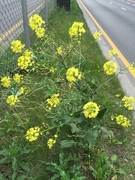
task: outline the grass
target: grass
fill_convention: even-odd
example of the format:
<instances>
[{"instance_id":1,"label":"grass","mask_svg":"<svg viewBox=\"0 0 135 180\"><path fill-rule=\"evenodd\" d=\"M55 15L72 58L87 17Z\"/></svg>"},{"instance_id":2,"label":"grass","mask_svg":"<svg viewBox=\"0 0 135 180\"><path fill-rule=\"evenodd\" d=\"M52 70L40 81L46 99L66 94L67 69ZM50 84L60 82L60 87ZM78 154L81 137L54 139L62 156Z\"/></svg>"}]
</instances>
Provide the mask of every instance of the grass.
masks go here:
<instances>
[{"instance_id":1,"label":"grass","mask_svg":"<svg viewBox=\"0 0 135 180\"><path fill-rule=\"evenodd\" d=\"M35 57L35 62L39 64L35 71L28 73L23 71L24 78L21 84L12 84L15 89L24 85L27 89L27 94L19 96L20 102L13 107L8 105L6 101L7 96L11 94L11 89L7 90L1 86L0 122L1 123L0 132L1 137L0 144L0 166L0 179L5 180L5 179L20 180L26 179L31 180L57 179L66 180L81 180L85 179L92 180L107 180L114 179L123 180L134 179L135 175L134 142L134 122L132 122L132 126L127 128L122 127L111 120L111 116L122 114L132 120L132 112L126 110L121 101L124 94L118 80L116 75L112 75L111 78L104 73L102 68L106 60L94 38L90 33L81 11L75 1L71 1L71 11L67 12L62 9L58 9L50 16L46 39L42 40L37 40L32 47ZM69 37L68 30L75 21L83 22L86 31L82 37L81 44L74 44ZM93 101L100 105L101 110L96 119L89 120L84 117L82 110L83 105L89 101ZM84 74L85 79L83 79L70 88L65 76L67 69L73 66L79 68ZM41 126L42 134L36 141L30 142L26 140L25 135L28 129L36 126ZM57 107L50 111L47 107L46 100L56 93L60 93L60 102ZM53 138L55 134L59 134L53 147L50 150L47 145L48 139ZM55 49L61 45L65 51L63 57L57 55ZM57 69L54 73L50 73L51 66ZM12 55L11 59L17 59L17 55Z\"/></svg>"}]
</instances>

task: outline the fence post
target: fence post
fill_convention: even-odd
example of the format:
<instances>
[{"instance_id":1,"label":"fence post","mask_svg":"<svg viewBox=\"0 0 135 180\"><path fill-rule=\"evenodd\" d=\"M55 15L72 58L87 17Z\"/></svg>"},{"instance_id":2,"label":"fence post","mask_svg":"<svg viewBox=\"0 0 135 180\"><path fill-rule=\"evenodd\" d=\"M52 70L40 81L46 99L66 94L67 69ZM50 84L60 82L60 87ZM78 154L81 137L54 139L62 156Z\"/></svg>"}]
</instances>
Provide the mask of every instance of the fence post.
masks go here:
<instances>
[{"instance_id":1,"label":"fence post","mask_svg":"<svg viewBox=\"0 0 135 180\"><path fill-rule=\"evenodd\" d=\"M28 49L30 48L30 37L29 26L28 17L27 4L27 0L21 0L22 6L23 21L24 33L25 38L24 36L24 38L27 50Z\"/></svg>"},{"instance_id":2,"label":"fence post","mask_svg":"<svg viewBox=\"0 0 135 180\"><path fill-rule=\"evenodd\" d=\"M47 26L48 24L48 19L49 15L48 12L49 14L48 7L48 0L45 0L45 21Z\"/></svg>"},{"instance_id":3,"label":"fence post","mask_svg":"<svg viewBox=\"0 0 135 180\"><path fill-rule=\"evenodd\" d=\"M53 5L52 11L54 11L55 7L55 0L52 1L52 7Z\"/></svg>"}]
</instances>

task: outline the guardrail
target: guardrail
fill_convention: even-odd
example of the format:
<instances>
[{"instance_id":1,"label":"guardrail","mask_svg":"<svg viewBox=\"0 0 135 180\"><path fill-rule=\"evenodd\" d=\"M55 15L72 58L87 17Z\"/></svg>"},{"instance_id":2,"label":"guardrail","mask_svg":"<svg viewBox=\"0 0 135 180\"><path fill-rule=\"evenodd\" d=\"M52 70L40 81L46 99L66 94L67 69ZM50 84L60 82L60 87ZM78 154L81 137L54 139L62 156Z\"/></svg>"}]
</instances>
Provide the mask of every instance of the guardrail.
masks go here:
<instances>
[{"instance_id":1,"label":"guardrail","mask_svg":"<svg viewBox=\"0 0 135 180\"><path fill-rule=\"evenodd\" d=\"M31 31L29 30L29 26L28 21L31 16L37 13L41 13L40 14L47 24L48 24L48 19L52 12L53 12L56 5L56 0L0 0L0 73L3 73L4 69L8 69L6 68L10 66L14 66L13 65L5 54L5 50L6 52L10 45L10 44L13 40L18 38L24 42L22 43L25 43L27 48L31 47L30 46L31 39ZM10 51L10 55L11 57L11 53ZM4 63L4 67L3 69L3 65Z\"/></svg>"}]
</instances>

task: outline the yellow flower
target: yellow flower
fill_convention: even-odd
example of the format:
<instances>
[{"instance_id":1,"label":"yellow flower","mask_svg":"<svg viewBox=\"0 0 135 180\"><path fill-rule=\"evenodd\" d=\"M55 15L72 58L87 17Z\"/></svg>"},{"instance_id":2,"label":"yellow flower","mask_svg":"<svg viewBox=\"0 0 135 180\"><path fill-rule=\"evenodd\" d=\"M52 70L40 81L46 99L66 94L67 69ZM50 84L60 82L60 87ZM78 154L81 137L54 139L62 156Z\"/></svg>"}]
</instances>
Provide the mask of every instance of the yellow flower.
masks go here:
<instances>
[{"instance_id":1,"label":"yellow flower","mask_svg":"<svg viewBox=\"0 0 135 180\"><path fill-rule=\"evenodd\" d=\"M11 82L11 78L8 76L9 77L5 77L1 78L1 85L6 88L8 88L9 87Z\"/></svg>"},{"instance_id":2,"label":"yellow flower","mask_svg":"<svg viewBox=\"0 0 135 180\"><path fill-rule=\"evenodd\" d=\"M114 49L110 50L109 50L108 54L110 57L116 55L117 53L118 52Z\"/></svg>"},{"instance_id":3,"label":"yellow flower","mask_svg":"<svg viewBox=\"0 0 135 180\"><path fill-rule=\"evenodd\" d=\"M122 115L120 115L116 117L116 120L117 124L122 125L120 126L126 127L131 126L130 120L129 120L125 117Z\"/></svg>"},{"instance_id":4,"label":"yellow flower","mask_svg":"<svg viewBox=\"0 0 135 180\"><path fill-rule=\"evenodd\" d=\"M13 42L12 40L11 47L12 51L16 53L21 53L23 49L25 46L26 45L22 44L20 40L14 40Z\"/></svg>"},{"instance_id":5,"label":"yellow flower","mask_svg":"<svg viewBox=\"0 0 135 180\"><path fill-rule=\"evenodd\" d=\"M59 94L55 94L50 97L52 98L49 98L46 100L48 104L52 107L56 107L57 105L60 101L58 97L59 97Z\"/></svg>"},{"instance_id":6,"label":"yellow flower","mask_svg":"<svg viewBox=\"0 0 135 180\"><path fill-rule=\"evenodd\" d=\"M94 39L97 40L101 40L101 38L102 32L98 31L96 31L93 35Z\"/></svg>"},{"instance_id":7,"label":"yellow flower","mask_svg":"<svg viewBox=\"0 0 135 180\"><path fill-rule=\"evenodd\" d=\"M50 72L54 73L56 70L56 68L52 67L50 68Z\"/></svg>"},{"instance_id":8,"label":"yellow flower","mask_svg":"<svg viewBox=\"0 0 135 180\"><path fill-rule=\"evenodd\" d=\"M36 127L33 127L28 130L27 129L26 135L26 139L31 142L37 140L38 136L42 134L40 131L40 129L37 125Z\"/></svg>"},{"instance_id":9,"label":"yellow flower","mask_svg":"<svg viewBox=\"0 0 135 180\"><path fill-rule=\"evenodd\" d=\"M132 72L134 75L135 73L135 64L134 63L130 64L130 66L128 68L128 70Z\"/></svg>"},{"instance_id":10,"label":"yellow flower","mask_svg":"<svg viewBox=\"0 0 135 180\"><path fill-rule=\"evenodd\" d=\"M19 57L17 63L18 61L18 67L20 67L22 69L27 70L28 67L33 65L34 61L32 61L33 53L32 51L28 50L26 50L23 55Z\"/></svg>"},{"instance_id":11,"label":"yellow flower","mask_svg":"<svg viewBox=\"0 0 135 180\"><path fill-rule=\"evenodd\" d=\"M41 38L45 36L45 29L41 27L40 27L36 29L35 28L35 32L38 38Z\"/></svg>"},{"instance_id":12,"label":"yellow flower","mask_svg":"<svg viewBox=\"0 0 135 180\"><path fill-rule=\"evenodd\" d=\"M56 140L51 138L50 138L47 143L47 145L49 148L50 150L52 147L56 142Z\"/></svg>"},{"instance_id":13,"label":"yellow flower","mask_svg":"<svg viewBox=\"0 0 135 180\"><path fill-rule=\"evenodd\" d=\"M124 96L122 99L122 100L124 103L124 107L125 107L129 110L133 110L133 103L135 103L135 98L131 96L130 97Z\"/></svg>"},{"instance_id":14,"label":"yellow flower","mask_svg":"<svg viewBox=\"0 0 135 180\"><path fill-rule=\"evenodd\" d=\"M72 26L70 27L69 32L70 37L81 37L83 33L85 33L86 32L83 26L83 23L81 22L74 22Z\"/></svg>"},{"instance_id":15,"label":"yellow flower","mask_svg":"<svg viewBox=\"0 0 135 180\"><path fill-rule=\"evenodd\" d=\"M84 75L80 72L79 71L77 68L73 67L72 67L68 69L66 73L66 79L70 82L76 82L76 81L81 79L83 76Z\"/></svg>"},{"instance_id":16,"label":"yellow flower","mask_svg":"<svg viewBox=\"0 0 135 180\"><path fill-rule=\"evenodd\" d=\"M13 77L13 78L16 83L20 83L20 82L23 78L22 79L23 75L19 75L17 72Z\"/></svg>"},{"instance_id":17,"label":"yellow flower","mask_svg":"<svg viewBox=\"0 0 135 180\"><path fill-rule=\"evenodd\" d=\"M56 134L54 135L55 139L58 138L58 135Z\"/></svg>"},{"instance_id":18,"label":"yellow flower","mask_svg":"<svg viewBox=\"0 0 135 180\"><path fill-rule=\"evenodd\" d=\"M106 62L103 66L104 70L107 75L111 75L115 73L117 69L117 64L112 62L113 61L110 61Z\"/></svg>"},{"instance_id":19,"label":"yellow flower","mask_svg":"<svg viewBox=\"0 0 135 180\"><path fill-rule=\"evenodd\" d=\"M24 94L25 88L24 87L20 87L19 92L20 94Z\"/></svg>"},{"instance_id":20,"label":"yellow flower","mask_svg":"<svg viewBox=\"0 0 135 180\"><path fill-rule=\"evenodd\" d=\"M115 97L119 98L121 95L120 94L116 94Z\"/></svg>"},{"instance_id":21,"label":"yellow flower","mask_svg":"<svg viewBox=\"0 0 135 180\"><path fill-rule=\"evenodd\" d=\"M41 28L41 26L45 24L45 22L40 15L36 14L32 16L31 16L29 20L29 26L30 26L32 30L37 30L35 29Z\"/></svg>"},{"instance_id":22,"label":"yellow flower","mask_svg":"<svg viewBox=\"0 0 135 180\"><path fill-rule=\"evenodd\" d=\"M9 95L6 101L10 106L14 106L17 102L20 102L20 100L19 100L17 95Z\"/></svg>"},{"instance_id":23,"label":"yellow flower","mask_svg":"<svg viewBox=\"0 0 135 180\"><path fill-rule=\"evenodd\" d=\"M83 106L83 110L85 110L83 112L86 118L95 118L98 114L99 110L99 106L95 103L93 102L89 102Z\"/></svg>"},{"instance_id":24,"label":"yellow flower","mask_svg":"<svg viewBox=\"0 0 135 180\"><path fill-rule=\"evenodd\" d=\"M63 49L62 51L62 47L58 47L57 49L57 53L58 55L62 55Z\"/></svg>"},{"instance_id":25,"label":"yellow flower","mask_svg":"<svg viewBox=\"0 0 135 180\"><path fill-rule=\"evenodd\" d=\"M28 57L32 58L33 56L33 52L30 50L26 50L23 55L27 57Z\"/></svg>"}]
</instances>

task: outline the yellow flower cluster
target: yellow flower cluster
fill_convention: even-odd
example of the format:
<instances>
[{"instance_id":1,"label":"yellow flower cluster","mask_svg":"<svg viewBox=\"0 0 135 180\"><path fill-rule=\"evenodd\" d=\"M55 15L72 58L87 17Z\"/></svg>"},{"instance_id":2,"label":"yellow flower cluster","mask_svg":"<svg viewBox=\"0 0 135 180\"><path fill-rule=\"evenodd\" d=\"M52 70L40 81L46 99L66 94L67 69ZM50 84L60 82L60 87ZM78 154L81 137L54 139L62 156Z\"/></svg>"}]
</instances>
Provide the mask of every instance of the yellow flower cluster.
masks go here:
<instances>
[{"instance_id":1,"label":"yellow flower cluster","mask_svg":"<svg viewBox=\"0 0 135 180\"><path fill-rule=\"evenodd\" d=\"M110 50L109 49L108 55L111 57L117 54L117 51L114 49Z\"/></svg>"},{"instance_id":2,"label":"yellow flower cluster","mask_svg":"<svg viewBox=\"0 0 135 180\"><path fill-rule=\"evenodd\" d=\"M15 80L13 81L11 81L11 79L9 76L1 78L1 85L6 88L11 87L10 90L10 91L12 94L13 95L9 95L6 100L7 104L11 105L9 106L13 106L17 103L21 101L18 99L18 97L19 95L24 93L24 87L20 87L18 91L17 89L19 88L16 86L15 85L16 89L14 87L15 83L14 85L14 82L16 83L20 83L23 78L23 75L21 75L17 73L15 74L14 75L12 80Z\"/></svg>"},{"instance_id":3,"label":"yellow flower cluster","mask_svg":"<svg viewBox=\"0 0 135 180\"><path fill-rule=\"evenodd\" d=\"M111 61L106 62L103 66L104 70L107 75L111 75L115 73L117 69L117 64Z\"/></svg>"},{"instance_id":4,"label":"yellow flower cluster","mask_svg":"<svg viewBox=\"0 0 135 180\"><path fill-rule=\"evenodd\" d=\"M26 50L23 55L18 58L18 67L20 67L22 69L27 70L28 67L33 65L34 61L32 61L33 53L32 51L28 50Z\"/></svg>"},{"instance_id":5,"label":"yellow flower cluster","mask_svg":"<svg viewBox=\"0 0 135 180\"><path fill-rule=\"evenodd\" d=\"M6 76L2 78L1 79L1 85L6 88L10 87L11 81L11 79L8 75L6 78Z\"/></svg>"},{"instance_id":6,"label":"yellow flower cluster","mask_svg":"<svg viewBox=\"0 0 135 180\"><path fill-rule=\"evenodd\" d=\"M50 72L54 73L56 70L56 68L52 67L50 68Z\"/></svg>"},{"instance_id":7,"label":"yellow flower cluster","mask_svg":"<svg viewBox=\"0 0 135 180\"><path fill-rule=\"evenodd\" d=\"M83 112L86 118L94 118L98 115L99 111L99 106L94 102L90 102L86 103L83 107L84 112L83 110Z\"/></svg>"},{"instance_id":8,"label":"yellow flower cluster","mask_svg":"<svg viewBox=\"0 0 135 180\"><path fill-rule=\"evenodd\" d=\"M131 96L130 97L124 96L122 99L122 100L124 103L124 107L125 107L129 110L133 110L133 103L135 103L135 98Z\"/></svg>"},{"instance_id":9,"label":"yellow flower cluster","mask_svg":"<svg viewBox=\"0 0 135 180\"><path fill-rule=\"evenodd\" d=\"M45 29L43 27L39 27L39 28L35 30L35 32L38 38L40 38L44 37L45 33Z\"/></svg>"},{"instance_id":10,"label":"yellow flower cluster","mask_svg":"<svg viewBox=\"0 0 135 180\"><path fill-rule=\"evenodd\" d=\"M125 117L122 115L120 115L116 117L116 120L117 124L118 124L124 127L128 127L131 126L130 120L129 120Z\"/></svg>"},{"instance_id":11,"label":"yellow flower cluster","mask_svg":"<svg viewBox=\"0 0 135 180\"><path fill-rule=\"evenodd\" d=\"M94 39L97 40L101 40L101 38L102 32L98 31L96 31L93 35Z\"/></svg>"},{"instance_id":12,"label":"yellow flower cluster","mask_svg":"<svg viewBox=\"0 0 135 180\"><path fill-rule=\"evenodd\" d=\"M19 92L20 94L24 94L25 90L25 88L24 87L20 87Z\"/></svg>"},{"instance_id":13,"label":"yellow flower cluster","mask_svg":"<svg viewBox=\"0 0 135 180\"><path fill-rule=\"evenodd\" d=\"M16 83L21 83L19 82L23 79L23 75L21 75L17 73L13 76L13 78Z\"/></svg>"},{"instance_id":14,"label":"yellow flower cluster","mask_svg":"<svg viewBox=\"0 0 135 180\"><path fill-rule=\"evenodd\" d=\"M70 37L81 37L83 33L85 33L86 32L83 26L83 23L81 22L74 22L72 26L70 27L69 32Z\"/></svg>"},{"instance_id":15,"label":"yellow flower cluster","mask_svg":"<svg viewBox=\"0 0 135 180\"><path fill-rule=\"evenodd\" d=\"M128 68L128 70L135 74L135 64L134 63L130 64L130 66Z\"/></svg>"},{"instance_id":16,"label":"yellow flower cluster","mask_svg":"<svg viewBox=\"0 0 135 180\"><path fill-rule=\"evenodd\" d=\"M9 95L6 101L10 106L14 106L17 102L20 102L20 100L19 100L17 95Z\"/></svg>"},{"instance_id":17,"label":"yellow flower cluster","mask_svg":"<svg viewBox=\"0 0 135 180\"><path fill-rule=\"evenodd\" d=\"M41 27L44 25L45 25L45 23L41 16L37 14L33 15L35 16L30 17L29 21L29 25L33 31L35 31L36 34L38 38L40 38L44 37L45 33L45 28Z\"/></svg>"},{"instance_id":18,"label":"yellow flower cluster","mask_svg":"<svg viewBox=\"0 0 135 180\"><path fill-rule=\"evenodd\" d=\"M49 98L46 100L47 102L51 107L49 107L50 110L51 108L52 107L56 107L59 102L60 102L59 98L59 94L55 94L50 97L52 98Z\"/></svg>"},{"instance_id":19,"label":"yellow flower cluster","mask_svg":"<svg viewBox=\"0 0 135 180\"><path fill-rule=\"evenodd\" d=\"M62 47L58 47L57 49L57 53L58 55L62 55L63 49L62 51Z\"/></svg>"},{"instance_id":20,"label":"yellow flower cluster","mask_svg":"<svg viewBox=\"0 0 135 180\"><path fill-rule=\"evenodd\" d=\"M37 125L36 127L33 127L28 130L27 129L26 135L26 139L31 142L37 140L38 136L42 134L40 131L40 129Z\"/></svg>"},{"instance_id":21,"label":"yellow flower cluster","mask_svg":"<svg viewBox=\"0 0 135 180\"><path fill-rule=\"evenodd\" d=\"M68 69L66 73L66 78L69 82L73 83L71 82L76 82L76 81L81 79L83 76L82 72L80 72L77 68L73 67L72 67Z\"/></svg>"},{"instance_id":22,"label":"yellow flower cluster","mask_svg":"<svg viewBox=\"0 0 135 180\"><path fill-rule=\"evenodd\" d=\"M11 50L16 53L21 53L23 49L25 46L26 45L22 44L20 40L14 40L13 42L12 40L11 46Z\"/></svg>"},{"instance_id":23,"label":"yellow flower cluster","mask_svg":"<svg viewBox=\"0 0 135 180\"><path fill-rule=\"evenodd\" d=\"M59 136L55 135L54 134L55 139L50 138L47 143L47 145L49 148L50 150L55 143L56 143L56 138Z\"/></svg>"}]
</instances>

